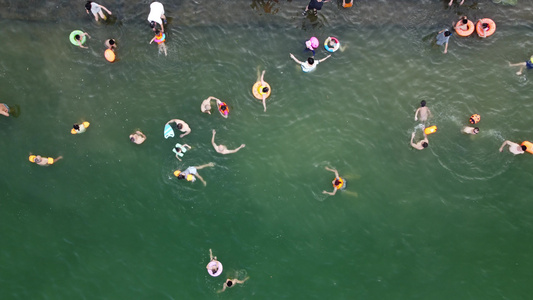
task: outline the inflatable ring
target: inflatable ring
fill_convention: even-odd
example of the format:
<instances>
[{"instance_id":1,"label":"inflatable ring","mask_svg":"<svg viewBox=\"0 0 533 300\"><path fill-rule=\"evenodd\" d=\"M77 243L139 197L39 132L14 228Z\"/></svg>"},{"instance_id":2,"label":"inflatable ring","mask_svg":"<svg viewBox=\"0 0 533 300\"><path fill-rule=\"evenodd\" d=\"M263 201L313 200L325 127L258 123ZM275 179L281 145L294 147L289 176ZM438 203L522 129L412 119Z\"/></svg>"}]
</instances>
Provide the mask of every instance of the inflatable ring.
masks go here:
<instances>
[{"instance_id":1,"label":"inflatable ring","mask_svg":"<svg viewBox=\"0 0 533 300\"><path fill-rule=\"evenodd\" d=\"M525 151L529 153L533 154L533 143L532 143L528 141L525 141L521 143L521 146L526 146L526 150Z\"/></svg>"},{"instance_id":2,"label":"inflatable ring","mask_svg":"<svg viewBox=\"0 0 533 300\"><path fill-rule=\"evenodd\" d=\"M474 114L469 118L469 122L472 124L476 124L480 122L480 115L478 114Z\"/></svg>"},{"instance_id":3,"label":"inflatable ring","mask_svg":"<svg viewBox=\"0 0 533 300\"><path fill-rule=\"evenodd\" d=\"M222 264L218 261L211 261L208 265L208 273L213 277L217 277L222 273L223 269L223 268ZM217 267L217 271L214 273L211 272L211 268L213 267Z\"/></svg>"},{"instance_id":4,"label":"inflatable ring","mask_svg":"<svg viewBox=\"0 0 533 300\"><path fill-rule=\"evenodd\" d=\"M262 95L260 92L260 88L262 88L261 81L259 81L255 83L252 88L252 92L254 97L259 100L262 100ZM264 87L266 87L269 89L267 93L266 94L265 99L267 99L270 95L272 90L270 86L266 81Z\"/></svg>"},{"instance_id":5,"label":"inflatable ring","mask_svg":"<svg viewBox=\"0 0 533 300\"><path fill-rule=\"evenodd\" d=\"M488 18L484 18L480 20L479 20L476 25L476 30L477 34L481 37L486 37L490 36L494 33L496 29L496 25L494 21ZM488 24L488 28L485 32L482 26L483 22L484 23ZM483 31L484 32L484 36L483 33Z\"/></svg>"},{"instance_id":6,"label":"inflatable ring","mask_svg":"<svg viewBox=\"0 0 533 300\"><path fill-rule=\"evenodd\" d=\"M78 42L75 38L76 35L80 35L84 33L83 31L79 30L76 30L72 31L69 37L70 42L74 45L77 46L79 46ZM86 36L84 35L81 39L81 44L84 44L86 40Z\"/></svg>"},{"instance_id":7,"label":"inflatable ring","mask_svg":"<svg viewBox=\"0 0 533 300\"><path fill-rule=\"evenodd\" d=\"M474 31L476 27L475 28L474 23L470 20L468 20L467 25L467 30L463 30L457 27L458 26L462 23L462 20L459 20L456 24L455 30L458 35L464 37L470 36Z\"/></svg>"},{"instance_id":8,"label":"inflatable ring","mask_svg":"<svg viewBox=\"0 0 533 300\"><path fill-rule=\"evenodd\" d=\"M109 49L105 50L105 51L104 55L107 61L112 63L113 62L115 61L115 54L112 49Z\"/></svg>"},{"instance_id":9,"label":"inflatable ring","mask_svg":"<svg viewBox=\"0 0 533 300\"><path fill-rule=\"evenodd\" d=\"M334 37L329 37L325 40L324 45L325 49L329 52L333 52L332 53L336 51L340 48L340 43L338 39ZM332 48L331 49L328 45L328 42L330 39L334 41L337 44Z\"/></svg>"}]
</instances>

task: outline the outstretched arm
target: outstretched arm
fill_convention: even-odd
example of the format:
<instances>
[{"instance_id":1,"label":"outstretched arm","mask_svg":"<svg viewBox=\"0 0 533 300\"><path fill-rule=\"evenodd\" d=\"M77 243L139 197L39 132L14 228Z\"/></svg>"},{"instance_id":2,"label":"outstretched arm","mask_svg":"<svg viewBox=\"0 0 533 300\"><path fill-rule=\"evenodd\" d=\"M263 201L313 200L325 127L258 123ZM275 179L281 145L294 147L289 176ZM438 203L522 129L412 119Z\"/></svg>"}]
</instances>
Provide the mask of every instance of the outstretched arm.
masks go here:
<instances>
[{"instance_id":1,"label":"outstretched arm","mask_svg":"<svg viewBox=\"0 0 533 300\"><path fill-rule=\"evenodd\" d=\"M242 284L243 283L250 278L248 277L245 278L245 279L241 281L241 280L236 279L232 280L236 283Z\"/></svg>"},{"instance_id":2,"label":"outstretched arm","mask_svg":"<svg viewBox=\"0 0 533 300\"><path fill-rule=\"evenodd\" d=\"M195 174L196 177L201 180L204 185L205 187L206 185L206 183L204 179L200 176L198 172Z\"/></svg>"},{"instance_id":3,"label":"outstretched arm","mask_svg":"<svg viewBox=\"0 0 533 300\"><path fill-rule=\"evenodd\" d=\"M210 260L213 260L212 249L209 249L210 256Z\"/></svg>"},{"instance_id":4,"label":"outstretched arm","mask_svg":"<svg viewBox=\"0 0 533 300\"><path fill-rule=\"evenodd\" d=\"M155 39L155 36L154 39L153 37L149 43L150 44L152 44ZM167 124L168 124L168 123L167 122Z\"/></svg>"},{"instance_id":5,"label":"outstretched arm","mask_svg":"<svg viewBox=\"0 0 533 300\"><path fill-rule=\"evenodd\" d=\"M444 54L446 54L447 53L448 45L450 43L446 42L445 45Z\"/></svg>"},{"instance_id":6,"label":"outstretched arm","mask_svg":"<svg viewBox=\"0 0 533 300\"><path fill-rule=\"evenodd\" d=\"M335 173L335 177L337 178L341 178L340 177L337 170L336 169L328 168L330 167L325 167L326 170L331 171Z\"/></svg>"},{"instance_id":7,"label":"outstretched arm","mask_svg":"<svg viewBox=\"0 0 533 300\"><path fill-rule=\"evenodd\" d=\"M304 63L300 61L291 53L290 52L290 57L297 63L299 64L303 64Z\"/></svg>"},{"instance_id":8,"label":"outstretched arm","mask_svg":"<svg viewBox=\"0 0 533 300\"><path fill-rule=\"evenodd\" d=\"M337 189L335 186L333 192L328 192L324 190L323 193L323 194L334 195L336 194Z\"/></svg>"},{"instance_id":9,"label":"outstretched arm","mask_svg":"<svg viewBox=\"0 0 533 300\"><path fill-rule=\"evenodd\" d=\"M216 150L217 150L217 146L215 142L216 129L215 131L213 128L212 133L212 141L211 139L212 144L215 149Z\"/></svg>"},{"instance_id":10,"label":"outstretched arm","mask_svg":"<svg viewBox=\"0 0 533 300\"><path fill-rule=\"evenodd\" d=\"M263 70L262 74L261 75L260 82L261 80L261 85L264 86L265 84L264 79L264 75L266 71L267 70Z\"/></svg>"},{"instance_id":11,"label":"outstretched arm","mask_svg":"<svg viewBox=\"0 0 533 300\"><path fill-rule=\"evenodd\" d=\"M507 141L504 141L499 150L501 152L503 152L503 150L505 146L506 145L510 145L510 141L506 140Z\"/></svg>"},{"instance_id":12,"label":"outstretched arm","mask_svg":"<svg viewBox=\"0 0 533 300\"><path fill-rule=\"evenodd\" d=\"M412 147L416 148L418 146L413 142L415 135L414 131L412 134L410 143Z\"/></svg>"},{"instance_id":13,"label":"outstretched arm","mask_svg":"<svg viewBox=\"0 0 533 300\"><path fill-rule=\"evenodd\" d=\"M219 293L224 292L227 286L226 282L225 284L224 282L222 290L217 291L217 293Z\"/></svg>"},{"instance_id":14,"label":"outstretched arm","mask_svg":"<svg viewBox=\"0 0 533 300\"><path fill-rule=\"evenodd\" d=\"M241 144L238 148L232 150L228 150L228 148L225 153L222 154L230 154L234 153L238 151L242 148L245 147L245 144Z\"/></svg>"},{"instance_id":15,"label":"outstretched arm","mask_svg":"<svg viewBox=\"0 0 533 300\"><path fill-rule=\"evenodd\" d=\"M266 112L266 95L264 94L262 94L262 101L264 109L264 112Z\"/></svg>"},{"instance_id":16,"label":"outstretched arm","mask_svg":"<svg viewBox=\"0 0 533 300\"><path fill-rule=\"evenodd\" d=\"M64 157L60 156L54 159L54 163L59 160L63 158Z\"/></svg>"},{"instance_id":17,"label":"outstretched arm","mask_svg":"<svg viewBox=\"0 0 533 300\"><path fill-rule=\"evenodd\" d=\"M324 61L330 57L332 55L329 55L324 58L320 60L319 59L319 63Z\"/></svg>"},{"instance_id":18,"label":"outstretched arm","mask_svg":"<svg viewBox=\"0 0 533 300\"><path fill-rule=\"evenodd\" d=\"M112 12L110 11L105 7L101 5L100 6L101 8L105 10L108 14L112 15Z\"/></svg>"}]
</instances>

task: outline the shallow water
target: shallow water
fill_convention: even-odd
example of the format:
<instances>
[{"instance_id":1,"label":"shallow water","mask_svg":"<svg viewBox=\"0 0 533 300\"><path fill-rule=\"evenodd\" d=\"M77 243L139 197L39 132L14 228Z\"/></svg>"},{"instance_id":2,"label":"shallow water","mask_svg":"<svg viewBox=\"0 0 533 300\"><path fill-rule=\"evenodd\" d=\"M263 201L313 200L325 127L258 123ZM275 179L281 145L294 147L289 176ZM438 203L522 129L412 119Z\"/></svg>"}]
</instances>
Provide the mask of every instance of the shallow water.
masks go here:
<instances>
[{"instance_id":1,"label":"shallow water","mask_svg":"<svg viewBox=\"0 0 533 300\"><path fill-rule=\"evenodd\" d=\"M0 206L0 295L2 299L201 299L208 298L269 299L526 299L531 292L531 234L533 227L530 198L533 161L528 154L517 156L497 151L503 140L532 140L530 113L531 72L518 77L508 63L524 61L531 55L531 1L521 1L515 6L465 0L465 6L448 8L444 1L359 1L348 11L328 2L317 18L300 16L306 1L194 1L167 4L169 57L158 54L146 21L148 1L130 5L118 0L104 3L117 17L106 24L96 24L82 9L57 8L48 20L0 20L0 39L8 42L0 50L0 100L21 106L19 118L0 118L4 162ZM498 23L496 34L486 39L451 37L448 55L431 43L436 33L463 14L471 18L490 17ZM315 72L305 75L289 57L289 52L304 60L303 41L313 35L322 41L329 35L337 36L346 48L320 64ZM439 126L425 152L411 149L408 139L418 123L412 119L420 101L425 99L434 115L430 123ZM172 171L213 161L217 166L198 171L208 184L177 182ZM252 98L251 87L262 69L273 90L264 113L261 103ZM171 118L183 119L193 128L190 136L164 140L163 125ZM212 95L230 104L230 118L200 113L200 103ZM331 188L332 174L323 167L334 166L347 181L348 189L331 198L320 193ZM65 157L52 167L42 168L27 162L28 153ZM68 43L68 34L76 28L90 33L89 49L80 49ZM225 267L220 278L212 278L205 272L210 247ZM112 37L118 39L117 62L111 65L103 59L103 40ZM480 135L468 136L459 132L473 112L481 115ZM239 153L225 156L216 153L210 143L212 128L217 130L216 142L232 148L247 144ZM243 285L216 295L226 277L251 278ZM181 163L175 159L171 149L178 140L193 146ZM92 122L86 134L73 136L69 132L73 123L84 120ZM149 137L143 145L131 145L127 135L139 128ZM320 59L328 54L321 47L315 56Z\"/></svg>"}]
</instances>

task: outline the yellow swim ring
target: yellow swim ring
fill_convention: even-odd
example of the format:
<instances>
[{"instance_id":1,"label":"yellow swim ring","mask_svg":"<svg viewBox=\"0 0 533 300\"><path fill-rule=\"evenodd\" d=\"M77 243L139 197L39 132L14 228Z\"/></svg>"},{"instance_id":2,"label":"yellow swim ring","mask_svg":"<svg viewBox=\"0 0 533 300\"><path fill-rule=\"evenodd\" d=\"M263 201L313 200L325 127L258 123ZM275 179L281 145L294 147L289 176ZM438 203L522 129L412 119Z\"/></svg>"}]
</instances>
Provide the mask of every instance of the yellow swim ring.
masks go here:
<instances>
[{"instance_id":1,"label":"yellow swim ring","mask_svg":"<svg viewBox=\"0 0 533 300\"><path fill-rule=\"evenodd\" d=\"M252 92L255 98L259 100L260 100L264 99L262 97L263 93L262 90L265 86L266 87L268 88L268 92L263 94L267 95L266 96L265 99L269 97L271 93L272 90L270 86L266 81L264 86L261 85L261 81L259 81L255 83L252 88Z\"/></svg>"}]
</instances>

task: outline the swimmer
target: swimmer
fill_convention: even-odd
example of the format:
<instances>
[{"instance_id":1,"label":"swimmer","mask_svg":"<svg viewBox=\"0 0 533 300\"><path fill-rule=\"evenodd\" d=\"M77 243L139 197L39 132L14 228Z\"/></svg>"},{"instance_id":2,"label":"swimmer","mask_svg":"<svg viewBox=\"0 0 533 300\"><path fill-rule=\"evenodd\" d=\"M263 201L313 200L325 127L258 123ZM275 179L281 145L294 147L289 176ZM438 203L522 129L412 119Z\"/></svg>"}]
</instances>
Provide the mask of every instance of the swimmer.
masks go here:
<instances>
[{"instance_id":1,"label":"swimmer","mask_svg":"<svg viewBox=\"0 0 533 300\"><path fill-rule=\"evenodd\" d=\"M207 265L206 268L211 275L216 274L219 269L218 264L222 264L217 260L217 257L212 255L212 251L213 250L209 249L210 255L210 261ZM216 263L211 263L214 262Z\"/></svg>"},{"instance_id":2,"label":"swimmer","mask_svg":"<svg viewBox=\"0 0 533 300\"><path fill-rule=\"evenodd\" d=\"M215 142L216 129L215 131L213 128L212 133L213 133L212 138L212 144L214 148L218 153L225 154L231 154L236 152L245 147L245 144L242 144L237 148L233 150L228 150L226 146L221 144L222 145L217 145Z\"/></svg>"},{"instance_id":3,"label":"swimmer","mask_svg":"<svg viewBox=\"0 0 533 300\"><path fill-rule=\"evenodd\" d=\"M227 289L225 288L230 288L234 286L234 284L243 284L247 279L248 281L249 277L246 277L243 281L236 279L230 279L228 278L224 284L222 290L219 290L218 293L224 292Z\"/></svg>"},{"instance_id":4,"label":"swimmer","mask_svg":"<svg viewBox=\"0 0 533 300\"><path fill-rule=\"evenodd\" d=\"M467 31L468 29L468 20L467 16L462 16L456 24L454 24L454 29L456 30L458 29L463 31Z\"/></svg>"},{"instance_id":5,"label":"swimmer","mask_svg":"<svg viewBox=\"0 0 533 300\"><path fill-rule=\"evenodd\" d=\"M343 5L342 3L343 8L349 8L353 6L353 0L349 0L349 2L348 2L345 0L343 0Z\"/></svg>"},{"instance_id":6,"label":"swimmer","mask_svg":"<svg viewBox=\"0 0 533 300\"><path fill-rule=\"evenodd\" d=\"M176 170L174 173L178 180L187 179L185 180L193 182L196 180L196 176L197 177L203 182L204 186L206 186L206 182L205 181L199 174L197 170L202 169L206 167L213 167L215 164L211 162L210 163L199 166L192 166L188 167L185 171L181 172L182 171Z\"/></svg>"},{"instance_id":7,"label":"swimmer","mask_svg":"<svg viewBox=\"0 0 533 300\"><path fill-rule=\"evenodd\" d=\"M424 139L416 143L413 142L415 135L415 133L413 132L411 137L411 141L410 143L412 147L418 150L422 150L428 147L428 144L429 142L427 138L427 136L424 132Z\"/></svg>"},{"instance_id":8,"label":"swimmer","mask_svg":"<svg viewBox=\"0 0 533 300\"><path fill-rule=\"evenodd\" d=\"M86 128L84 124L82 123L78 124L74 124L73 126L74 132L78 134L86 132ZM88 122L87 124L89 124Z\"/></svg>"},{"instance_id":9,"label":"swimmer","mask_svg":"<svg viewBox=\"0 0 533 300\"><path fill-rule=\"evenodd\" d=\"M463 133L470 134L474 135L479 133L479 129L480 128L476 127L465 126L462 130Z\"/></svg>"},{"instance_id":10,"label":"swimmer","mask_svg":"<svg viewBox=\"0 0 533 300\"><path fill-rule=\"evenodd\" d=\"M74 38L77 43L78 46L82 48L86 48L86 49L89 47L83 46L82 41L83 36L87 36L88 38L92 38L91 37L88 33L84 32L83 33L75 35Z\"/></svg>"},{"instance_id":11,"label":"swimmer","mask_svg":"<svg viewBox=\"0 0 533 300\"><path fill-rule=\"evenodd\" d=\"M216 100L218 105L219 102L221 102L218 98L211 96L210 95L207 99L203 100L202 104L201 105L201 110L204 114L205 113L211 114L211 102L212 100Z\"/></svg>"},{"instance_id":12,"label":"swimmer","mask_svg":"<svg viewBox=\"0 0 533 300\"><path fill-rule=\"evenodd\" d=\"M308 10L312 9L315 16L317 15L317 11L320 10L325 2L329 2L329 0L310 0L309 4L306 7L302 15L306 15Z\"/></svg>"},{"instance_id":13,"label":"swimmer","mask_svg":"<svg viewBox=\"0 0 533 300\"><path fill-rule=\"evenodd\" d=\"M180 138L182 138L187 135L190 134L191 130L188 124L181 120L177 119L173 119L169 121L166 124L170 125L171 122L174 122L179 130L184 133L180 135Z\"/></svg>"},{"instance_id":14,"label":"swimmer","mask_svg":"<svg viewBox=\"0 0 533 300\"><path fill-rule=\"evenodd\" d=\"M336 169L332 169L328 167L325 167L326 170L331 171L335 173L335 178L332 182L334 188L333 192L324 191L321 193L331 195L335 195L338 189L344 189L346 185L345 184L344 179L342 179L339 175L338 171Z\"/></svg>"},{"instance_id":15,"label":"swimmer","mask_svg":"<svg viewBox=\"0 0 533 300\"><path fill-rule=\"evenodd\" d=\"M150 11L149 15L147 19L150 23L150 27L155 31L157 30L156 27L156 23L160 25L161 29L161 32L164 32L164 29L163 24L166 24L167 22L165 15L164 6L159 2L154 2L150 4Z\"/></svg>"},{"instance_id":16,"label":"swimmer","mask_svg":"<svg viewBox=\"0 0 533 300\"><path fill-rule=\"evenodd\" d=\"M160 54L162 50L164 53L166 57L167 55L167 49L165 43L166 38L164 33L158 30L156 30L155 33L156 34L152 40L151 39L150 44L155 41L158 45L159 52Z\"/></svg>"},{"instance_id":17,"label":"swimmer","mask_svg":"<svg viewBox=\"0 0 533 300\"><path fill-rule=\"evenodd\" d=\"M533 56L531 56L530 59L525 62L518 63L512 64L509 61L509 66L511 67L520 66L519 72L518 70L516 73L516 75L522 75L523 70L527 67L527 69L533 69Z\"/></svg>"},{"instance_id":18,"label":"swimmer","mask_svg":"<svg viewBox=\"0 0 533 300\"><path fill-rule=\"evenodd\" d=\"M141 144L146 140L146 136L140 131L138 130L129 136L131 142L135 143L136 144Z\"/></svg>"},{"instance_id":19,"label":"swimmer","mask_svg":"<svg viewBox=\"0 0 533 300\"><path fill-rule=\"evenodd\" d=\"M422 100L420 104L420 107L416 110L414 120L417 121L418 121L419 118L421 122L423 122L427 121L428 117L432 115L430 110L427 106L426 108L426 101L424 100Z\"/></svg>"},{"instance_id":20,"label":"swimmer","mask_svg":"<svg viewBox=\"0 0 533 300\"><path fill-rule=\"evenodd\" d=\"M37 164L41 166L46 166L54 164L54 163L63 158L64 157L60 156L54 159L45 157L40 157L42 156L38 155L34 157L31 154L30 158L30 162L31 161ZM33 161L32 161L32 157L33 157Z\"/></svg>"},{"instance_id":21,"label":"swimmer","mask_svg":"<svg viewBox=\"0 0 533 300\"><path fill-rule=\"evenodd\" d=\"M450 0L448 4L448 6L451 6L454 0ZM461 5L464 3L464 0L460 0L462 1L458 4Z\"/></svg>"},{"instance_id":22,"label":"swimmer","mask_svg":"<svg viewBox=\"0 0 533 300\"><path fill-rule=\"evenodd\" d=\"M314 58L315 53L315 49L318 48L319 44L319 42L317 38L316 37L312 37L311 39L305 42L306 48L305 50L308 50L312 52Z\"/></svg>"},{"instance_id":23,"label":"swimmer","mask_svg":"<svg viewBox=\"0 0 533 300\"><path fill-rule=\"evenodd\" d=\"M449 39L452 33L447 29L443 29L445 30L441 30L436 37L436 44L440 46L441 46L444 44L445 44L445 48L443 53L446 54L448 49L448 45Z\"/></svg>"},{"instance_id":24,"label":"swimmer","mask_svg":"<svg viewBox=\"0 0 533 300\"><path fill-rule=\"evenodd\" d=\"M263 70L261 76L258 80L256 80L261 82L261 90L258 92L261 94L262 98L262 103L264 108L264 112L266 112L266 98L268 94L269 90L269 88L266 84L264 80L264 75L266 71L267 70Z\"/></svg>"},{"instance_id":25,"label":"swimmer","mask_svg":"<svg viewBox=\"0 0 533 300\"><path fill-rule=\"evenodd\" d=\"M5 115L3 116L9 117L9 107L4 103L0 103L0 114Z\"/></svg>"},{"instance_id":26,"label":"swimmer","mask_svg":"<svg viewBox=\"0 0 533 300\"><path fill-rule=\"evenodd\" d=\"M228 118L229 113L229 109L226 103L223 102L217 99L216 102L217 108L218 106L219 111L224 118Z\"/></svg>"},{"instance_id":27,"label":"swimmer","mask_svg":"<svg viewBox=\"0 0 533 300\"><path fill-rule=\"evenodd\" d=\"M478 31L478 33L479 37L483 38L487 38L486 33L490 28L489 29L489 24L487 23L481 23L482 28L481 33L480 35ZM480 22L479 19L477 23L476 21L476 27L479 22Z\"/></svg>"},{"instance_id":28,"label":"swimmer","mask_svg":"<svg viewBox=\"0 0 533 300\"><path fill-rule=\"evenodd\" d=\"M114 50L116 49L117 45L116 46L116 41L113 39L109 39L104 42L104 43L107 49Z\"/></svg>"},{"instance_id":29,"label":"swimmer","mask_svg":"<svg viewBox=\"0 0 533 300\"><path fill-rule=\"evenodd\" d=\"M509 151L515 155L522 154L527 150L527 147L524 145L520 145L516 143L505 140L498 151L503 152L504 147L507 145L509 146Z\"/></svg>"},{"instance_id":30,"label":"swimmer","mask_svg":"<svg viewBox=\"0 0 533 300\"><path fill-rule=\"evenodd\" d=\"M98 21L98 15L102 18L100 19L106 20L106 17L102 11L102 9L106 11L109 15L112 15L111 11L110 11L105 7L96 3L96 2L91 1L87 1L87 2L85 5L86 11L88 15L90 10L92 12L94 16L96 21Z\"/></svg>"},{"instance_id":31,"label":"swimmer","mask_svg":"<svg viewBox=\"0 0 533 300\"><path fill-rule=\"evenodd\" d=\"M176 157L179 161L183 161L179 158L182 157L183 157L184 153L188 150L186 149L191 149L192 147L187 144L180 145L182 144L177 143L174 148L173 151L176 155Z\"/></svg>"},{"instance_id":32,"label":"swimmer","mask_svg":"<svg viewBox=\"0 0 533 300\"><path fill-rule=\"evenodd\" d=\"M315 70L317 65L325 60L331 56L332 55L329 55L324 58L320 60L314 60L314 58L310 57L308 58L306 62L302 62L297 59L292 53L290 53L290 57L297 63L301 65L302 71L307 73L312 71Z\"/></svg>"}]
</instances>

